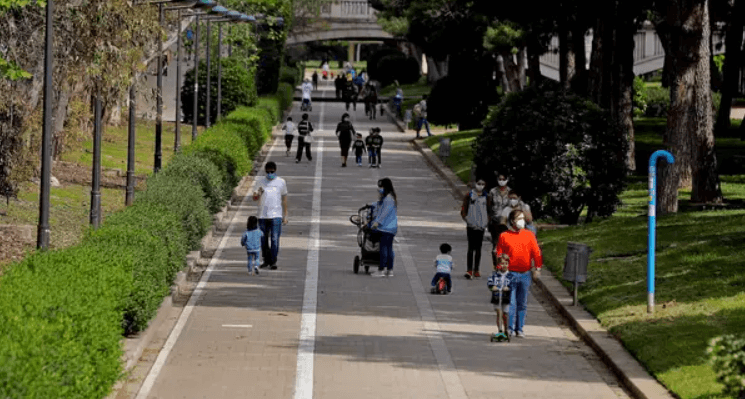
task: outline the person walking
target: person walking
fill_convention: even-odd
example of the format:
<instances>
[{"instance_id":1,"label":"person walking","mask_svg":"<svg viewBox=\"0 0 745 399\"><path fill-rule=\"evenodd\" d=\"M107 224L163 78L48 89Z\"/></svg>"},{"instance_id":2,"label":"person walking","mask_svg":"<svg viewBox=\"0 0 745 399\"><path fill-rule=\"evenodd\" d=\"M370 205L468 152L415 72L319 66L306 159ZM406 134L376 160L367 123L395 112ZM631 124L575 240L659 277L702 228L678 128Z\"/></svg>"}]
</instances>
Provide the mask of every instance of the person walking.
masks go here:
<instances>
[{"instance_id":1,"label":"person walking","mask_svg":"<svg viewBox=\"0 0 745 399\"><path fill-rule=\"evenodd\" d=\"M432 135L429 124L427 120L427 95L423 95L423 99L419 103L415 105L414 109L414 113L417 118L416 131L416 138L420 138L420 132L423 124L426 126L428 137Z\"/></svg>"},{"instance_id":2,"label":"person walking","mask_svg":"<svg viewBox=\"0 0 745 399\"><path fill-rule=\"evenodd\" d=\"M312 75L312 79L313 89L316 90L318 89L318 81L319 77L317 71L314 71Z\"/></svg>"},{"instance_id":3,"label":"person walking","mask_svg":"<svg viewBox=\"0 0 745 399\"><path fill-rule=\"evenodd\" d=\"M291 148L295 135L296 128L293 122L291 117L288 117L285 123L282 127L282 129L285 133L284 137L286 146L286 156L290 156Z\"/></svg>"},{"instance_id":4,"label":"person walking","mask_svg":"<svg viewBox=\"0 0 745 399\"><path fill-rule=\"evenodd\" d=\"M370 120L376 119L376 107L378 100L377 92L374 86L368 83L366 86L364 99L365 105L365 111Z\"/></svg>"},{"instance_id":5,"label":"person walking","mask_svg":"<svg viewBox=\"0 0 745 399\"><path fill-rule=\"evenodd\" d=\"M508 205L503 210L501 216L501 222L503 225L507 225L507 220L511 211L516 210L522 211L525 217L525 229L529 230L536 236L537 231L533 223L533 219L530 206L522 201L518 193L514 190L510 190L508 197Z\"/></svg>"},{"instance_id":6,"label":"person walking","mask_svg":"<svg viewBox=\"0 0 745 399\"><path fill-rule=\"evenodd\" d=\"M241 245L246 248L248 262L247 267L250 275L259 274L259 257L261 252L263 233L258 226L258 220L256 216L250 216L247 220L247 228L241 238Z\"/></svg>"},{"instance_id":7,"label":"person walking","mask_svg":"<svg viewBox=\"0 0 745 399\"><path fill-rule=\"evenodd\" d=\"M348 113L344 113L342 116L342 120L338 124L335 132L338 139L341 150L341 154L342 162L341 166L346 168L348 154L352 141L356 137L356 133L349 119L350 117Z\"/></svg>"},{"instance_id":8,"label":"person walking","mask_svg":"<svg viewBox=\"0 0 745 399\"><path fill-rule=\"evenodd\" d=\"M298 134L298 147L296 155L296 163L299 163L302 159L302 154L304 148L305 152L308 161L312 161L311 150L311 144L312 140L311 133L313 131L313 127L309 120L307 112L302 115L302 120L298 124L297 128Z\"/></svg>"},{"instance_id":9,"label":"person walking","mask_svg":"<svg viewBox=\"0 0 745 399\"><path fill-rule=\"evenodd\" d=\"M341 99L344 87L345 78L343 74L341 73L334 79L335 91L336 99Z\"/></svg>"},{"instance_id":10,"label":"person walking","mask_svg":"<svg viewBox=\"0 0 745 399\"><path fill-rule=\"evenodd\" d=\"M347 75L347 79L342 83L344 84L343 89L343 94L345 105L346 111L350 111L349 110L350 103L353 104L353 110L356 111L356 107L357 99L358 95L356 87L353 82L351 75Z\"/></svg>"},{"instance_id":11,"label":"person walking","mask_svg":"<svg viewBox=\"0 0 745 399\"><path fill-rule=\"evenodd\" d=\"M369 168L376 167L377 163L377 155L375 151L374 142L373 144L374 138L374 129L370 129L368 136L365 139L365 145L368 151Z\"/></svg>"},{"instance_id":12,"label":"person walking","mask_svg":"<svg viewBox=\"0 0 745 399\"><path fill-rule=\"evenodd\" d=\"M288 211L287 196L288 192L285 180L276 175L276 164L271 161L266 164L265 168L266 176L258 181L258 190L253 193L253 200L259 202L257 219L259 227L263 235L261 239L261 247L263 262L260 267L268 267L273 270L277 269L277 260L280 244L281 226L287 224L288 220L287 215Z\"/></svg>"},{"instance_id":13,"label":"person walking","mask_svg":"<svg viewBox=\"0 0 745 399\"><path fill-rule=\"evenodd\" d=\"M535 235L525 229L525 214L519 210L514 210L509 213L508 220L508 230L500 234L494 257L500 259L503 254L509 255L509 270L516 275L516 285L512 293L508 327L512 336L525 337L523 329L525 323L529 290L533 279L539 277L542 266L542 256Z\"/></svg>"},{"instance_id":14,"label":"person walking","mask_svg":"<svg viewBox=\"0 0 745 399\"><path fill-rule=\"evenodd\" d=\"M503 210L509 205L509 193L512 189L507 185L509 180L505 175L495 172L497 179L497 185L490 190L488 195L491 202L491 206L489 210L490 221L489 226L489 230L493 246L496 247L499 235L502 232L508 228L501 220Z\"/></svg>"},{"instance_id":15,"label":"person walking","mask_svg":"<svg viewBox=\"0 0 745 399\"><path fill-rule=\"evenodd\" d=\"M397 197L392 182L389 178L383 178L378 181L379 200L374 206L373 213L374 217L370 229L381 234L379 243L380 253L380 258L379 269L377 273L372 273L373 277L392 277L394 261L393 240L397 232Z\"/></svg>"},{"instance_id":16,"label":"person walking","mask_svg":"<svg viewBox=\"0 0 745 399\"><path fill-rule=\"evenodd\" d=\"M366 150L366 146L364 141L362 140L362 136L361 132L356 134L356 139L353 143L353 147L355 151L356 161L357 166L360 167L362 166L362 157Z\"/></svg>"},{"instance_id":17,"label":"person walking","mask_svg":"<svg viewBox=\"0 0 745 399\"><path fill-rule=\"evenodd\" d=\"M381 130L378 126L371 129L373 134L371 144L375 154L377 157L377 164L375 164L375 159L373 159L373 167L380 168L382 159L381 158L382 144L383 146L384 140L381 134Z\"/></svg>"},{"instance_id":18,"label":"person walking","mask_svg":"<svg viewBox=\"0 0 745 399\"><path fill-rule=\"evenodd\" d=\"M484 233L488 223L488 216L487 209L490 204L485 191L485 180L480 178L476 182L474 186L464 198L461 210L461 216L467 225L467 238L468 242L467 259L467 270L464 276L468 279L475 277L480 277L480 270L481 251Z\"/></svg>"}]
</instances>

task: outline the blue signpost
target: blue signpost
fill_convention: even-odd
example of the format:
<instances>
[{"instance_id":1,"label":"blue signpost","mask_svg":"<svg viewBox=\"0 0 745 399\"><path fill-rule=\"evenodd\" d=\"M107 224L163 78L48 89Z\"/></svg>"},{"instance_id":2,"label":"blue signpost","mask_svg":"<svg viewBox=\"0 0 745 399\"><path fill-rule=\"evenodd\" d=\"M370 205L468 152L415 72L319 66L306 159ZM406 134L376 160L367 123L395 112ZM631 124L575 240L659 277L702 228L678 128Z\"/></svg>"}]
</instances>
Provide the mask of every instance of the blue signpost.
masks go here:
<instances>
[{"instance_id":1,"label":"blue signpost","mask_svg":"<svg viewBox=\"0 0 745 399\"><path fill-rule=\"evenodd\" d=\"M648 218L648 265L647 269L648 279L647 283L648 291L648 297L647 312L652 314L654 310L655 278L655 256L656 230L656 165L658 158L663 157L670 164L674 164L674 157L669 152L662 150L657 150L651 156L649 162L649 195Z\"/></svg>"}]
</instances>

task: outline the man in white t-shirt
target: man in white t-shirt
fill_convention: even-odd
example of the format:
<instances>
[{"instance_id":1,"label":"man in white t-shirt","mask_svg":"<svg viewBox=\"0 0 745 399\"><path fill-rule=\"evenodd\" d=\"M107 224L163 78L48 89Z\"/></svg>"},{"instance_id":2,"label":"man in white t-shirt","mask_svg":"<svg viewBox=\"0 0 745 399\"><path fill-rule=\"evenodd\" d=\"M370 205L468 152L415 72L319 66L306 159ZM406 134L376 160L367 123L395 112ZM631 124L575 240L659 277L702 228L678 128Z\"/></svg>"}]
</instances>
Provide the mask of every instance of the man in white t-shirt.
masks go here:
<instances>
[{"instance_id":1,"label":"man in white t-shirt","mask_svg":"<svg viewBox=\"0 0 745 399\"><path fill-rule=\"evenodd\" d=\"M277 268L276 262L279 250L279 241L281 233L281 226L288 223L287 214L288 210L287 201L287 188L285 180L276 176L276 164L273 162L268 162L265 167L266 176L258 181L258 190L253 193L253 201L259 201L259 205L257 215L259 227L263 233L262 242L262 254L263 262L260 268L268 267L273 270Z\"/></svg>"}]
</instances>

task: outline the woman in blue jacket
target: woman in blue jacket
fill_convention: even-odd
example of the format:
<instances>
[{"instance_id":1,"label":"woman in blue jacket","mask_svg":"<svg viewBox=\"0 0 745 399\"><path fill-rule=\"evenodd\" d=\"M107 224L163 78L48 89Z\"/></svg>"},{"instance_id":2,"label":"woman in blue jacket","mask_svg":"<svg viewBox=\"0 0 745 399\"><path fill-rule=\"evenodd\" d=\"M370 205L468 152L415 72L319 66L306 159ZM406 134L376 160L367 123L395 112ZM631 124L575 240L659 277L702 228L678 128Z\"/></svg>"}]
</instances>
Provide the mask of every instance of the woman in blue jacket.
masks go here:
<instances>
[{"instance_id":1,"label":"woman in blue jacket","mask_svg":"<svg viewBox=\"0 0 745 399\"><path fill-rule=\"evenodd\" d=\"M380 263L378 273L372 273L373 277L393 277L392 269L394 261L393 240L397 232L397 197L390 178L384 178L378 181L379 201L375 204L374 217L371 225L372 229L380 234Z\"/></svg>"}]
</instances>

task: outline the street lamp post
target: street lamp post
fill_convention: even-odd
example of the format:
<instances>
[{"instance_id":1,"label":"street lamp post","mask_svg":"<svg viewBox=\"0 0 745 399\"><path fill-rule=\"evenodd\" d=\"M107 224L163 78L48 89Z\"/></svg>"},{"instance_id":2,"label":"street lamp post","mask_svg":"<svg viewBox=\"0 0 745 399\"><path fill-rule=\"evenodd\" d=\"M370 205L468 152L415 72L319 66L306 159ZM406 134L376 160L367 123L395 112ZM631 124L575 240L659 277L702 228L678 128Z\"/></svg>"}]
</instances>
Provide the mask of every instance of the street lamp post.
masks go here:
<instances>
[{"instance_id":1,"label":"street lamp post","mask_svg":"<svg viewBox=\"0 0 745 399\"><path fill-rule=\"evenodd\" d=\"M199 15L196 15L195 30L194 53L194 79L193 102L193 111L192 134L192 142L196 139L197 135L198 113L198 92L199 84L198 80L199 58L199 34L200 26Z\"/></svg>"},{"instance_id":2,"label":"street lamp post","mask_svg":"<svg viewBox=\"0 0 745 399\"><path fill-rule=\"evenodd\" d=\"M129 110L128 133L128 146L127 167L126 180L125 205L128 206L132 205L134 200L134 171L135 151L136 125L135 121L136 115L136 91L134 82L130 87L129 94Z\"/></svg>"},{"instance_id":3,"label":"street lamp post","mask_svg":"<svg viewBox=\"0 0 745 399\"><path fill-rule=\"evenodd\" d=\"M211 47L210 43L211 35L211 20L207 19L206 46L206 96L205 119L205 127L208 128L210 127L210 123L211 93L211 71L210 58Z\"/></svg>"},{"instance_id":4,"label":"street lamp post","mask_svg":"<svg viewBox=\"0 0 745 399\"><path fill-rule=\"evenodd\" d=\"M217 97L217 113L216 117L218 121L220 120L222 111L221 110L222 95L221 91L222 71L221 61L222 41L222 25L219 25L218 30L218 47L217 56L218 72Z\"/></svg>"},{"instance_id":5,"label":"street lamp post","mask_svg":"<svg viewBox=\"0 0 745 399\"><path fill-rule=\"evenodd\" d=\"M162 129L163 93L162 81L163 63L163 40L158 40L157 73L156 113L155 139L154 172L156 173L160 171L162 164ZM158 4L159 10L159 23L162 28L164 22L164 17L163 4Z\"/></svg>"},{"instance_id":6,"label":"street lamp post","mask_svg":"<svg viewBox=\"0 0 745 399\"><path fill-rule=\"evenodd\" d=\"M43 122L41 162L39 220L37 234L37 248L43 250L48 249L50 238L49 220L51 165L51 140L52 118L52 94L54 91L52 78L53 66L53 0L47 0L46 19L45 23L46 27L45 40L44 87Z\"/></svg>"},{"instance_id":7,"label":"street lamp post","mask_svg":"<svg viewBox=\"0 0 745 399\"><path fill-rule=\"evenodd\" d=\"M182 26L181 22L182 14L180 9L177 14L178 23L177 28L177 45L176 68L176 77L175 110L174 145L174 152L180 151L181 142L180 137L180 124L181 120L180 115L181 107L180 100L181 78L181 61L182 53L181 32Z\"/></svg>"},{"instance_id":8,"label":"street lamp post","mask_svg":"<svg viewBox=\"0 0 745 399\"><path fill-rule=\"evenodd\" d=\"M101 91L102 80L98 79L95 90L96 92L94 102L94 129L93 152L92 183L91 191L90 222L91 226L96 229L100 226L101 216L101 194L100 190L101 170L101 153L102 123L101 118L102 108L100 91Z\"/></svg>"}]
</instances>

